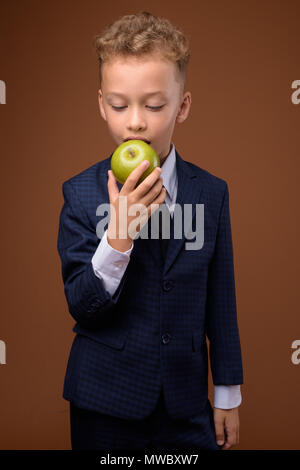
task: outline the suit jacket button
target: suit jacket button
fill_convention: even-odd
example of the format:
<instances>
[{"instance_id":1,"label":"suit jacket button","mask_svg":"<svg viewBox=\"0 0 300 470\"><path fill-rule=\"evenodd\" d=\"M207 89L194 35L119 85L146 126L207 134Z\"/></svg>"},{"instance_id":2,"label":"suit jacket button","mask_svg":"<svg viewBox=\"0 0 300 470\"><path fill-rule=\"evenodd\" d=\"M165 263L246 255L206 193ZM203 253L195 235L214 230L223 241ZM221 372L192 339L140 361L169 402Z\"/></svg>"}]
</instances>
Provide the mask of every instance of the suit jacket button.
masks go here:
<instances>
[{"instance_id":1,"label":"suit jacket button","mask_svg":"<svg viewBox=\"0 0 300 470\"><path fill-rule=\"evenodd\" d=\"M171 280L165 280L163 283L163 290L167 292L168 291L170 291L173 287L173 281Z\"/></svg>"},{"instance_id":2,"label":"suit jacket button","mask_svg":"<svg viewBox=\"0 0 300 470\"><path fill-rule=\"evenodd\" d=\"M162 335L162 340L163 344L168 344L170 342L171 336L171 335L167 333Z\"/></svg>"}]
</instances>

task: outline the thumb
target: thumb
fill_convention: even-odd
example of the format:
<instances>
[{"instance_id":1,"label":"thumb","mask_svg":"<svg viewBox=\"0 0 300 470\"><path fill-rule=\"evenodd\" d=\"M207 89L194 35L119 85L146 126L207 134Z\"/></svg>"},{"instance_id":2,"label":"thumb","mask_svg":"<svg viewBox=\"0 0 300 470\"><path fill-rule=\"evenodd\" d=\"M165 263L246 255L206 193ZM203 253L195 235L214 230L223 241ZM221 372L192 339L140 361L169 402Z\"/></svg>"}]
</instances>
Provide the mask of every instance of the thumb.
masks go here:
<instances>
[{"instance_id":1,"label":"thumb","mask_svg":"<svg viewBox=\"0 0 300 470\"><path fill-rule=\"evenodd\" d=\"M119 190L118 188L116 179L112 171L113 170L108 170L108 181L107 185L109 194L110 203L112 203L118 195L119 194Z\"/></svg>"}]
</instances>

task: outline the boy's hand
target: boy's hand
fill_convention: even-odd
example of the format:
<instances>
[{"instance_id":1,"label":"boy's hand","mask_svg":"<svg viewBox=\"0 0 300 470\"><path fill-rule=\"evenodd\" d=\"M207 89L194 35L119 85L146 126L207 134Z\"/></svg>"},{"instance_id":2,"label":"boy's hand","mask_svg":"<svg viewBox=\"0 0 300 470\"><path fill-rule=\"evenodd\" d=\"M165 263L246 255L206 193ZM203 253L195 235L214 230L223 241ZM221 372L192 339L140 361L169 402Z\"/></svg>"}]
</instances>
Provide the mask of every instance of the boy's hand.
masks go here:
<instances>
[{"instance_id":1,"label":"boy's hand","mask_svg":"<svg viewBox=\"0 0 300 470\"><path fill-rule=\"evenodd\" d=\"M147 160L147 166L143 160L130 174L119 192L116 179L111 169L108 173L108 188L110 203L114 208L116 217L111 217L108 227L107 236L107 240L112 247L120 251L127 251L132 245L132 238L128 230L129 225L134 219L139 219L140 223L135 229L139 232L148 219L158 207L151 205L155 204L161 205L164 201L166 196L166 189L162 187L163 181L160 176L161 172L161 168L157 167L136 187L138 181L149 165ZM124 224L125 226L126 238L120 238L119 215L120 207L119 209L120 196L127 197L127 214L121 214L125 216ZM143 204L146 210L139 215L133 215L129 216L129 208L135 204Z\"/></svg>"},{"instance_id":2,"label":"boy's hand","mask_svg":"<svg viewBox=\"0 0 300 470\"><path fill-rule=\"evenodd\" d=\"M222 450L227 450L233 445L239 444L239 422L238 407L230 409L226 409L214 408L214 419L216 435L217 445L223 445Z\"/></svg>"}]
</instances>

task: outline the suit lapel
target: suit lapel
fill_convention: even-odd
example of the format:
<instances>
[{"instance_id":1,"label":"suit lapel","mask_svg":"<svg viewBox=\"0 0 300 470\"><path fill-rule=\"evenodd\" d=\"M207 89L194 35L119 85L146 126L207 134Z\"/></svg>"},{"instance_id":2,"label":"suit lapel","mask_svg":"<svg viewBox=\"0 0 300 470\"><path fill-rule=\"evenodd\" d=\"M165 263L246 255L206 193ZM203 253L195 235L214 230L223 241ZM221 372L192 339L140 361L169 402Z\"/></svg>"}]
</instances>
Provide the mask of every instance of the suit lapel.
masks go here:
<instances>
[{"instance_id":1,"label":"suit lapel","mask_svg":"<svg viewBox=\"0 0 300 470\"><path fill-rule=\"evenodd\" d=\"M186 228L186 233L189 233L192 226L192 222L196 212L196 203L199 203L202 189L199 185L199 181L192 167L189 166L180 156L176 150L176 166L178 182L176 205L177 204L181 206L181 213L182 229L181 238L177 239L174 238L174 222L175 212L171 219L170 228L170 237L167 248L165 262L163 268L163 275L167 275L166 274L174 262L177 256L183 247L186 240L184 233L184 204L191 204L192 208L192 217L190 222ZM159 239L151 239L151 220L154 214L153 214L142 229L147 233L148 238L146 239L137 238L134 243L144 243L151 255L159 266L162 262L160 243Z\"/></svg>"},{"instance_id":2,"label":"suit lapel","mask_svg":"<svg viewBox=\"0 0 300 470\"><path fill-rule=\"evenodd\" d=\"M192 222L195 216L196 210L196 203L199 203L202 189L199 185L199 181L192 167L189 166L180 156L176 150L176 164L178 184L176 204L180 205L182 217L182 231L181 238L177 239L174 238L174 221L175 213L173 217L171 227L171 237L168 244L165 262L163 269L163 275L167 275L166 274L174 262L177 256L183 247L186 240L184 232L184 204L191 204L192 210L192 216L190 222L185 229L188 234L192 227Z\"/></svg>"}]
</instances>

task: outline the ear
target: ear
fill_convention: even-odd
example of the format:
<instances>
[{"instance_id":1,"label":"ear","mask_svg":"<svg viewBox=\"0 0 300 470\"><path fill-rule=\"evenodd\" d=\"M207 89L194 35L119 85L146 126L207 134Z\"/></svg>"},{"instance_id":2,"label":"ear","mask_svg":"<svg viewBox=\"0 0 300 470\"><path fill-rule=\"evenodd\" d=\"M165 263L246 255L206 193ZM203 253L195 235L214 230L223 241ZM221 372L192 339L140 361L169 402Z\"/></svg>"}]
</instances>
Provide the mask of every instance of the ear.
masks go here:
<instances>
[{"instance_id":1,"label":"ear","mask_svg":"<svg viewBox=\"0 0 300 470\"><path fill-rule=\"evenodd\" d=\"M106 121L106 116L103 104L103 98L102 91L100 88L98 91L98 101L100 113L103 119Z\"/></svg>"},{"instance_id":2,"label":"ear","mask_svg":"<svg viewBox=\"0 0 300 470\"><path fill-rule=\"evenodd\" d=\"M179 110L176 117L176 121L177 123L181 123L185 121L188 116L190 110L191 104L191 94L190 92L186 92L183 97Z\"/></svg>"}]
</instances>

